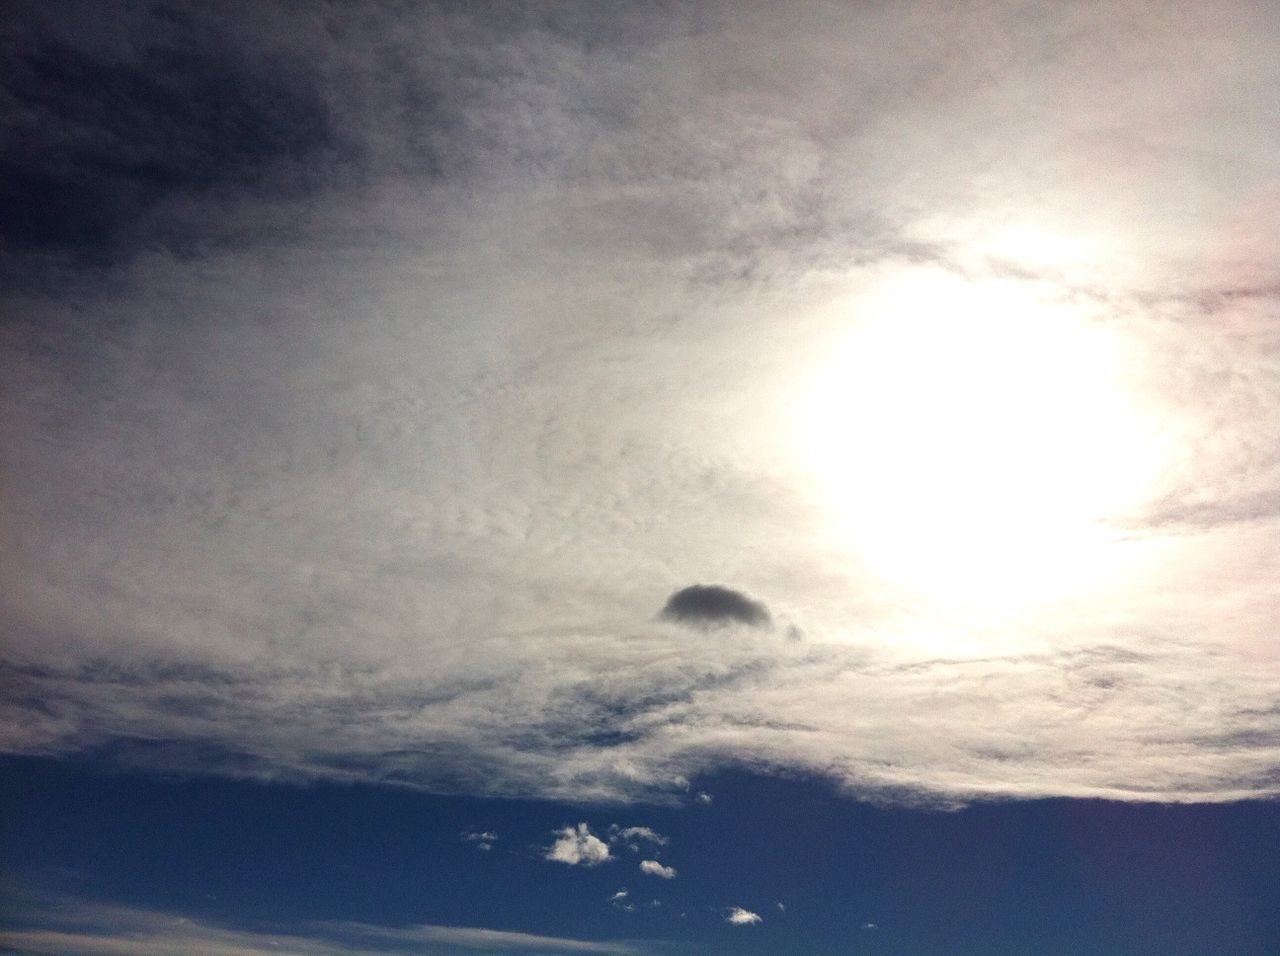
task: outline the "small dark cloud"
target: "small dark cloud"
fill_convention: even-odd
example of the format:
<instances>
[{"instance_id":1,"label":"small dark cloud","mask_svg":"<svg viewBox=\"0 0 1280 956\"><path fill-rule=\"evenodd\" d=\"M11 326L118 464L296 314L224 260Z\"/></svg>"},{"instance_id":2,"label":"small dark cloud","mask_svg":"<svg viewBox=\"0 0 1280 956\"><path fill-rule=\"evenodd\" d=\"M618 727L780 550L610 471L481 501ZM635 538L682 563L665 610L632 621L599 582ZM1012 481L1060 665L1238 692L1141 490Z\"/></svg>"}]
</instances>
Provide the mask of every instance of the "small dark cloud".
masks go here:
<instances>
[{"instance_id":1,"label":"small dark cloud","mask_svg":"<svg viewBox=\"0 0 1280 956\"><path fill-rule=\"evenodd\" d=\"M678 623L704 627L727 624L742 624L754 627L768 627L771 623L771 614L764 604L736 590L718 585L702 585L698 584L681 589L670 596L660 614L661 618Z\"/></svg>"}]
</instances>

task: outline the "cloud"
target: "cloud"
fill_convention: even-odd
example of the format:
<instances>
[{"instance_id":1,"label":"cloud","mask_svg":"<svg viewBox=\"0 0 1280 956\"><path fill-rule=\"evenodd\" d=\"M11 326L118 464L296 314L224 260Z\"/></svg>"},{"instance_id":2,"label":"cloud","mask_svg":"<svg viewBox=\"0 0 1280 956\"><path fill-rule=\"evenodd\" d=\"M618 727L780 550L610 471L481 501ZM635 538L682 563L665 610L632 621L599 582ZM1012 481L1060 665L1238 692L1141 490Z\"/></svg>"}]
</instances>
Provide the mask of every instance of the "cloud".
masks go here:
<instances>
[{"instance_id":1,"label":"cloud","mask_svg":"<svg viewBox=\"0 0 1280 956\"><path fill-rule=\"evenodd\" d=\"M1276 571L1277 429L1273 156L1265 115L1277 84L1276 25L1243 5L1191 4L1158 16L1118 3L1104 16L1057 4L1033 22L997 2L975 18L936 3L928 38L908 4L812 4L779 21L768 3L685 12L634 3L618 16L494 14L487 5L417 5L393 14L261 3L232 18L212 8L169 17L163 3L66 16L33 2L5 21L6 96L22 106L0 144L9 217L0 255L6 326L0 341L0 438L6 461L0 508L0 748L13 753L90 756L131 766L277 780L365 780L442 791L593 801L687 801L687 782L726 764L820 772L864 798L951 805L974 799L1064 796L1196 803L1277 795ZM797 399L886 283L912 283L943 271L1116 334L1116 367L1173 450L1150 501L1102 521L1116 564L1083 591L991 614L896 587L865 560L824 475L795 443ZM785 623L801 608L805 642L744 625L731 641L705 641L702 626ZM1070 90L1074 135L1059 143L1037 103ZM666 621L651 621L655 596L709 572L736 585L674 593ZM992 64L956 54L991 35L1002 39ZM1037 244L998 235L1017 220L1053 235ZM1185 104L1154 140L1149 104ZM1110 55L1123 38L1142 38L1141 57ZM1207 164L1199 143L1212 140L1225 159Z\"/></svg>"},{"instance_id":2,"label":"cloud","mask_svg":"<svg viewBox=\"0 0 1280 956\"><path fill-rule=\"evenodd\" d=\"M729 908L725 916L725 921L734 925L750 925L762 923L762 917L753 912L737 906L734 906Z\"/></svg>"},{"instance_id":3,"label":"cloud","mask_svg":"<svg viewBox=\"0 0 1280 956\"><path fill-rule=\"evenodd\" d=\"M580 940L481 928L432 925L389 927L353 922L304 922L287 934L250 930L173 913L61 900L55 905L29 909L27 914L28 927L20 929L0 929L0 948L17 952L63 956L163 956L175 953L224 953L230 956L368 956L410 953L439 956L460 952L503 953L584 953L626 956L640 951L631 944Z\"/></svg>"},{"instance_id":4,"label":"cloud","mask_svg":"<svg viewBox=\"0 0 1280 956\"><path fill-rule=\"evenodd\" d=\"M753 627L768 627L771 622L771 615L764 604L735 590L717 585L692 585L674 593L669 597L660 614L662 618L675 622L697 626L710 626L722 624L741 624Z\"/></svg>"},{"instance_id":5,"label":"cloud","mask_svg":"<svg viewBox=\"0 0 1280 956\"><path fill-rule=\"evenodd\" d=\"M645 860L640 862L639 867L641 871L647 874L660 877L667 880L674 879L677 874L676 868L669 866L665 866L658 861L650 860Z\"/></svg>"},{"instance_id":6,"label":"cloud","mask_svg":"<svg viewBox=\"0 0 1280 956\"><path fill-rule=\"evenodd\" d=\"M557 831L558 838L545 854L545 859L572 865L596 866L610 859L610 852L607 844L591 833L586 823L579 823L576 828L571 826Z\"/></svg>"},{"instance_id":7,"label":"cloud","mask_svg":"<svg viewBox=\"0 0 1280 956\"><path fill-rule=\"evenodd\" d=\"M461 837L464 842L473 842L477 844L477 849L483 851L487 852L491 850L498 837L497 833L492 831L484 831L480 832L469 831L462 833Z\"/></svg>"},{"instance_id":8,"label":"cloud","mask_svg":"<svg viewBox=\"0 0 1280 956\"><path fill-rule=\"evenodd\" d=\"M610 905L624 912L633 913L637 911L637 906L628 899L629 893L624 887L613 894L609 899Z\"/></svg>"},{"instance_id":9,"label":"cloud","mask_svg":"<svg viewBox=\"0 0 1280 956\"><path fill-rule=\"evenodd\" d=\"M638 826L623 828L616 825L611 825L609 843L624 842L632 852L639 852L639 841L644 841L657 846L664 846L669 843L669 839L648 827Z\"/></svg>"}]
</instances>

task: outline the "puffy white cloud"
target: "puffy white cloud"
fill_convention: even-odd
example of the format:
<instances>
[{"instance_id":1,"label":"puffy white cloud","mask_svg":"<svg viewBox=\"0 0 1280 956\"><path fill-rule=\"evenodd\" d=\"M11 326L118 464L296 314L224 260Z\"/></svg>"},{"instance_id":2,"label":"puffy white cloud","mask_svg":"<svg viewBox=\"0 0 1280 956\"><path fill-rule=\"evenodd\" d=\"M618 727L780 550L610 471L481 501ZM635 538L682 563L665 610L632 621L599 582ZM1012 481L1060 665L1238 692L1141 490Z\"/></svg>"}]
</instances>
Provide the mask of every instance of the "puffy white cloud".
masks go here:
<instances>
[{"instance_id":1,"label":"puffy white cloud","mask_svg":"<svg viewBox=\"0 0 1280 956\"><path fill-rule=\"evenodd\" d=\"M611 859L608 845L589 831L588 823L582 822L575 827L571 826L556 831L558 838L545 854L545 859L572 865L594 866Z\"/></svg>"},{"instance_id":2,"label":"puffy white cloud","mask_svg":"<svg viewBox=\"0 0 1280 956\"><path fill-rule=\"evenodd\" d=\"M761 916L756 913L737 906L733 906L728 909L725 916L725 921L731 924L738 925L747 925L758 924L763 921Z\"/></svg>"},{"instance_id":3,"label":"puffy white cloud","mask_svg":"<svg viewBox=\"0 0 1280 956\"><path fill-rule=\"evenodd\" d=\"M675 878L677 874L676 868L670 866L666 866L655 860L642 860L639 865L639 869L644 873L670 880Z\"/></svg>"}]
</instances>

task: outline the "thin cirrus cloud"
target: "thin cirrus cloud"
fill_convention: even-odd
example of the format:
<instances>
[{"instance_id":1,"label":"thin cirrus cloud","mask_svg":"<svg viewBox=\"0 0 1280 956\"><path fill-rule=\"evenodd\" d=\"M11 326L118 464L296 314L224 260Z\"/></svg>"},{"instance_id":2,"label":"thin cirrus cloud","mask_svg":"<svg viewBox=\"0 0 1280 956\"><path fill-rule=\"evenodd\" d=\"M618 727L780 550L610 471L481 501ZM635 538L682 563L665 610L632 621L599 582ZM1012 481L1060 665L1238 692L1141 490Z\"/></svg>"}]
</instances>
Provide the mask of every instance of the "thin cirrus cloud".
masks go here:
<instances>
[{"instance_id":1,"label":"thin cirrus cloud","mask_svg":"<svg viewBox=\"0 0 1280 956\"><path fill-rule=\"evenodd\" d=\"M170 954L236 953L240 956L283 956L309 954L321 956L377 956L381 954L412 953L436 956L462 952L493 953L583 953L625 956L643 951L628 943L582 940L471 927L432 925L389 927L353 922L306 922L289 933L270 933L171 913L130 907L95 905L60 899L55 906L38 906L28 913L29 928L0 929L0 946L16 952L68 956L139 956Z\"/></svg>"},{"instance_id":2,"label":"thin cirrus cloud","mask_svg":"<svg viewBox=\"0 0 1280 956\"><path fill-rule=\"evenodd\" d=\"M725 764L818 771L867 798L952 805L979 798L1082 796L1161 801L1215 801L1276 794L1275 507L1279 494L1274 183L1280 167L1266 92L1279 84L1274 25L1249 5L1111 3L1021 16L1017 4L989 4L977 18L934 3L928 32L904 6L705 5L696 16L636 3L603 35L587 4L546 23L467 6L366 14L261 3L243 17L132 6L95 31L31 4L4 36L8 91L32 105L4 135L11 206L0 257L7 321L0 343L0 442L6 450L0 570L0 747L13 754L92 754L128 765L274 779L360 779L449 791L603 801L693 801L688 781ZM787 418L819 363L880 282L943 274L1028 289L1134 340L1144 407L1177 448L1151 500L1111 520L1124 565L1096 596L996 625L931 611L846 553ZM555 840L577 864L609 855L607 841L571 827ZM1066 235L1064 242L1013 241L990 224L1014 222ZM161 83L155 60L169 47L189 50ZM803 642L764 624L803 619ZM1102 54L1142 36L1144 56ZM1187 144L1219 143L1221 163Z\"/></svg>"}]
</instances>

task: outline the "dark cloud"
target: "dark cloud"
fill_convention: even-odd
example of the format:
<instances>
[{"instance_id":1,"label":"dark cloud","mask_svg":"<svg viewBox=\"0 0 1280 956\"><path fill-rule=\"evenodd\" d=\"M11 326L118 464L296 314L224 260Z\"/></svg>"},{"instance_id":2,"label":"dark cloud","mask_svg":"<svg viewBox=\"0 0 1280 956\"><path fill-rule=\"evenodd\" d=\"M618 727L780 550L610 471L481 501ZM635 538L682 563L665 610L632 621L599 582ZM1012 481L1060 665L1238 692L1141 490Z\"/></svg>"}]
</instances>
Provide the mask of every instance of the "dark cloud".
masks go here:
<instances>
[{"instance_id":1,"label":"dark cloud","mask_svg":"<svg viewBox=\"0 0 1280 956\"><path fill-rule=\"evenodd\" d=\"M15 25L2 44L6 63L0 78L7 117L0 130L0 201L8 211L0 220L0 238L11 251L67 253L90 259L108 258L122 247L166 238L147 234L148 217L166 199L222 189L269 188L276 194L298 192L321 155L330 166L339 150L326 107L305 72L284 61L250 53L208 30L217 22L192 24L184 14L158 6L123 14L125 43L93 44L94 19L75 15L53 22L32 17Z\"/></svg>"},{"instance_id":2,"label":"dark cloud","mask_svg":"<svg viewBox=\"0 0 1280 956\"><path fill-rule=\"evenodd\" d=\"M737 623L755 627L768 627L771 623L771 614L764 604L736 590L718 585L699 585L684 588L672 594L668 599L660 614L661 618L679 623L703 626Z\"/></svg>"}]
</instances>

